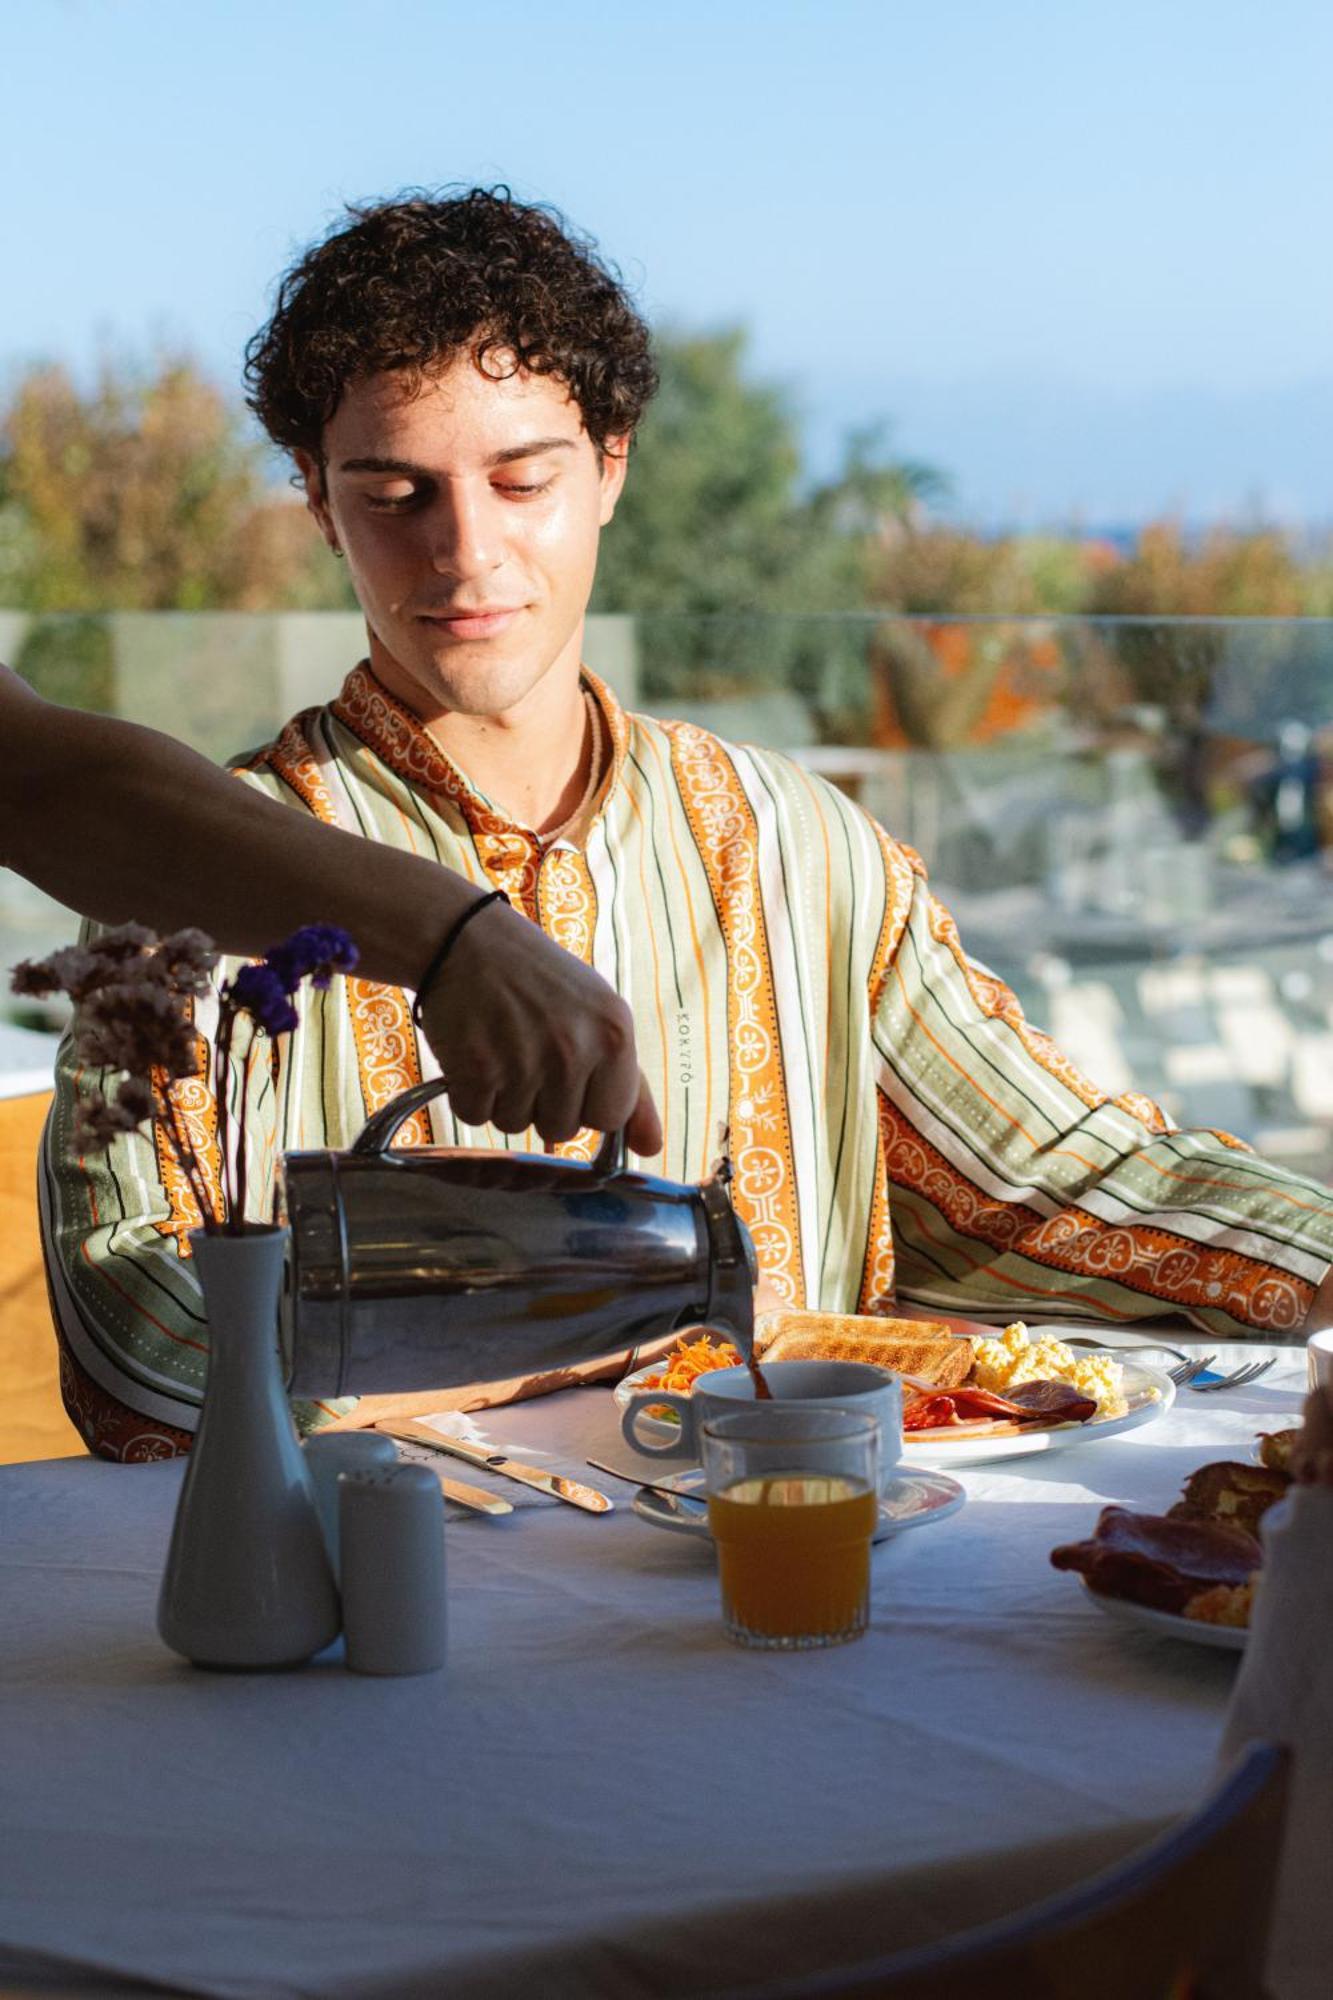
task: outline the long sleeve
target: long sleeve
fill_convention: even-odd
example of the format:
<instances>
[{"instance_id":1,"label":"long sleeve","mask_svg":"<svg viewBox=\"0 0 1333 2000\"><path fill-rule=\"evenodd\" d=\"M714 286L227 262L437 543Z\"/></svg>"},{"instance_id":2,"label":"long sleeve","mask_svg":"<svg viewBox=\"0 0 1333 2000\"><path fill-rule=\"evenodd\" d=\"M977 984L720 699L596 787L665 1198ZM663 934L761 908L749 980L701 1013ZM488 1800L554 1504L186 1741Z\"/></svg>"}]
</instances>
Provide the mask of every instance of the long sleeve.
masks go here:
<instances>
[{"instance_id":1,"label":"long sleeve","mask_svg":"<svg viewBox=\"0 0 1333 2000\"><path fill-rule=\"evenodd\" d=\"M899 1287L923 1303L1055 1318L1082 1315L1127 1322L1174 1308L1216 1336L1297 1337L1316 1288L1333 1261L1333 1191L1264 1162L1226 1133L1177 1129L1154 1102L1133 1093L1113 1098L1083 1077L1025 1017L1012 991L966 958L953 921L917 875L906 919L872 1001L872 1028Z\"/></svg>"}]
</instances>

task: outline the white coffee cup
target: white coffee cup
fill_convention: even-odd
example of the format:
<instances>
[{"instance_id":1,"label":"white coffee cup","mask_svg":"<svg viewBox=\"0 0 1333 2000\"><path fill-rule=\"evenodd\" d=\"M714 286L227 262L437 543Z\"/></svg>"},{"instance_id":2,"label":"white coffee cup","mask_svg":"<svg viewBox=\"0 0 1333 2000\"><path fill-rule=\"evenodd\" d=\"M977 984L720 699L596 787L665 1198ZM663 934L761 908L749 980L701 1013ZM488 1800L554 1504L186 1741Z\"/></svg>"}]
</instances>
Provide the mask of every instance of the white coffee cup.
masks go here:
<instances>
[{"instance_id":1,"label":"white coffee cup","mask_svg":"<svg viewBox=\"0 0 1333 2000\"><path fill-rule=\"evenodd\" d=\"M868 1363L807 1360L763 1364L763 1374L777 1400L796 1400L816 1406L875 1416L880 1423L880 1491L890 1486L902 1449L902 1396L900 1379L890 1371ZM664 1459L699 1460L698 1425L712 1417L735 1410L737 1403L754 1400L754 1383L748 1367L742 1365L701 1375L690 1393L652 1389L636 1390L622 1412L622 1430L627 1442L639 1452ZM664 1440L639 1434L638 1423L643 1412L667 1406L680 1416L680 1436Z\"/></svg>"},{"instance_id":2,"label":"white coffee cup","mask_svg":"<svg viewBox=\"0 0 1333 2000\"><path fill-rule=\"evenodd\" d=\"M1333 1388L1333 1329L1326 1329L1312 1335L1307 1343L1307 1361L1308 1383L1312 1390L1319 1387Z\"/></svg>"}]
</instances>

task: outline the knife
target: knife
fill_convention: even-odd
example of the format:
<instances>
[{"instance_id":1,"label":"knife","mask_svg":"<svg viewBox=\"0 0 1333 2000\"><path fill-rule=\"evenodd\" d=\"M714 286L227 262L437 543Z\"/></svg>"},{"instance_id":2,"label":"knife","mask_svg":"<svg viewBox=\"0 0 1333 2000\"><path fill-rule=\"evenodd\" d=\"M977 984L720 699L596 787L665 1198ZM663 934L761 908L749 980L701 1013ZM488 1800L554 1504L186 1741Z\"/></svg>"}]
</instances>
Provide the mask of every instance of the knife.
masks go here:
<instances>
[{"instance_id":1,"label":"knife","mask_svg":"<svg viewBox=\"0 0 1333 2000\"><path fill-rule=\"evenodd\" d=\"M512 1514L515 1510L511 1503L471 1485L437 1474L444 1495L465 1508L484 1515L495 1517Z\"/></svg>"},{"instance_id":2,"label":"knife","mask_svg":"<svg viewBox=\"0 0 1333 2000\"><path fill-rule=\"evenodd\" d=\"M458 1457L587 1511L600 1514L613 1511L613 1501L589 1485L521 1463L483 1445L445 1436L426 1425L408 1419L382 1420L375 1428L395 1437Z\"/></svg>"}]
</instances>

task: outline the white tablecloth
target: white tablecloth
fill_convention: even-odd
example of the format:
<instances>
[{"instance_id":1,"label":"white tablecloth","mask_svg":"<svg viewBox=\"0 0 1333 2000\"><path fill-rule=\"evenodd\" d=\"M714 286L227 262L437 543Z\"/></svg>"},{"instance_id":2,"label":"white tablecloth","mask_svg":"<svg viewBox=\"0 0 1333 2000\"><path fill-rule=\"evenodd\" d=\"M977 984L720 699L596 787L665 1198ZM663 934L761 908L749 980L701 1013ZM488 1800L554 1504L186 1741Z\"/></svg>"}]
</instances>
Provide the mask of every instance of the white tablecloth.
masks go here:
<instances>
[{"instance_id":1,"label":"white tablecloth","mask_svg":"<svg viewBox=\"0 0 1333 2000\"><path fill-rule=\"evenodd\" d=\"M970 1498L960 1514L876 1550L873 1631L847 1648L792 1656L740 1652L721 1637L710 1552L635 1519L628 1487L588 1474L616 1497L616 1513L594 1518L552 1501L505 1519L449 1521L450 1661L442 1675L395 1682L356 1678L332 1658L297 1674L227 1676L193 1672L160 1648L152 1617L180 1466L57 1462L0 1469L0 1646L4 1751L0 1766L0 1973L16 1978L94 1966L224 1995L508 1994L662 1996L744 1985L848 1952L911 1944L1028 1903L1132 1843L1144 1826L1192 1807L1207 1786L1236 1658L1113 1624L1047 1558L1052 1545L1084 1535L1107 1500L1163 1510L1205 1457L1244 1456L1254 1433L1296 1415L1304 1356L1288 1353L1279 1372L1237 1395L1183 1398L1163 1421L1106 1442L962 1476ZM575 1473L589 1450L626 1459L608 1392L583 1391L491 1414L492 1436Z\"/></svg>"}]
</instances>

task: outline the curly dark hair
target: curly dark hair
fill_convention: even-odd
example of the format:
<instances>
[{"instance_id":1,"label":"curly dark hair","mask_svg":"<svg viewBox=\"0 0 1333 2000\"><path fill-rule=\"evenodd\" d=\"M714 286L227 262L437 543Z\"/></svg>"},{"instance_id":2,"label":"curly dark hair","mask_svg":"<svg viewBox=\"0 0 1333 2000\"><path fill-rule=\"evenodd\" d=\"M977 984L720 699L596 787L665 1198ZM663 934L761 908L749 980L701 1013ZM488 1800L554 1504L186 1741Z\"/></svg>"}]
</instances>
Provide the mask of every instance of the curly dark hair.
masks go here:
<instances>
[{"instance_id":1,"label":"curly dark hair","mask_svg":"<svg viewBox=\"0 0 1333 2000\"><path fill-rule=\"evenodd\" d=\"M321 436L352 380L393 370L412 394L424 377L469 351L479 365L553 375L568 387L599 453L610 438L633 432L658 383L647 326L632 305L621 279L553 208L516 201L506 186L455 193L412 190L382 202L348 207L347 215L281 279L273 316L245 347L246 399L275 443L322 457Z\"/></svg>"}]
</instances>

